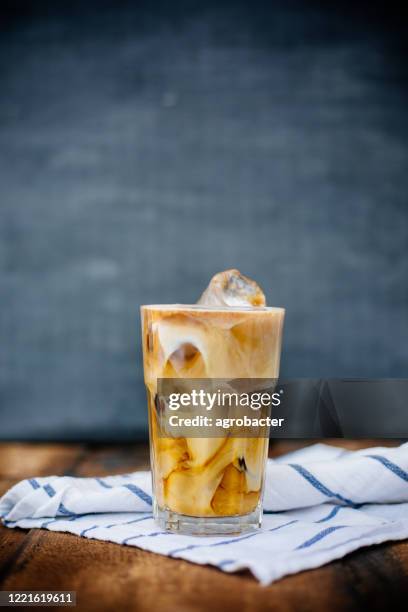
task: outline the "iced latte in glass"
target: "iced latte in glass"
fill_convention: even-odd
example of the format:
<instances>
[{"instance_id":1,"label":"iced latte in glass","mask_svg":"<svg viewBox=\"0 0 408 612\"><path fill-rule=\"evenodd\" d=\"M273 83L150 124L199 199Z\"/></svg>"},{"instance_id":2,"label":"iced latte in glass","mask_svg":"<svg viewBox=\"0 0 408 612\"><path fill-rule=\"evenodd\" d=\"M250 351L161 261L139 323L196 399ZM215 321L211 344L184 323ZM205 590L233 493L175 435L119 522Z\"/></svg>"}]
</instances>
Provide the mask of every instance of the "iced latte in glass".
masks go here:
<instances>
[{"instance_id":1,"label":"iced latte in glass","mask_svg":"<svg viewBox=\"0 0 408 612\"><path fill-rule=\"evenodd\" d=\"M184 533L207 535L243 532L260 527L262 512L262 497L268 445L268 437L231 437L227 431L224 437L175 437L162 430L157 397L159 379L272 379L278 378L284 313L284 309L266 307L263 293L255 283L234 269L215 275L197 305L150 305L141 307L144 369L145 384L147 389L155 519L163 528Z\"/></svg>"}]
</instances>

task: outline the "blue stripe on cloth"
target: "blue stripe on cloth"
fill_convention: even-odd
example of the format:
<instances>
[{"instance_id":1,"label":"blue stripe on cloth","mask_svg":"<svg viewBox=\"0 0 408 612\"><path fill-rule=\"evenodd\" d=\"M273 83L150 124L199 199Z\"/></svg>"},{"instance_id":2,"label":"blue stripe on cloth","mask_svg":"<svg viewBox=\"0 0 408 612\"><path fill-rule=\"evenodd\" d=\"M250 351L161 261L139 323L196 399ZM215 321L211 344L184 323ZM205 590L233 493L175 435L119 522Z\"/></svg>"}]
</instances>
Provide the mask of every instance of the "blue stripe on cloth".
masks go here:
<instances>
[{"instance_id":1,"label":"blue stripe on cloth","mask_svg":"<svg viewBox=\"0 0 408 612\"><path fill-rule=\"evenodd\" d=\"M55 489L48 483L49 484L44 485L43 488L45 492L50 496L48 497L53 497L56 493Z\"/></svg>"},{"instance_id":2,"label":"blue stripe on cloth","mask_svg":"<svg viewBox=\"0 0 408 612\"><path fill-rule=\"evenodd\" d=\"M64 505L62 502L61 502L58 508L57 513L66 516L74 517L81 516L76 513L68 510Z\"/></svg>"},{"instance_id":3,"label":"blue stripe on cloth","mask_svg":"<svg viewBox=\"0 0 408 612\"><path fill-rule=\"evenodd\" d=\"M58 519L52 519L50 520L45 522L41 524L41 528L45 528L49 525L54 522L58 522Z\"/></svg>"},{"instance_id":4,"label":"blue stripe on cloth","mask_svg":"<svg viewBox=\"0 0 408 612\"><path fill-rule=\"evenodd\" d=\"M63 521L67 522L67 521L71 522L76 520L82 516L80 515L73 515L68 518L62 517L58 517L54 519L52 519L41 524L40 528L45 528L52 523L60 523Z\"/></svg>"},{"instance_id":5,"label":"blue stripe on cloth","mask_svg":"<svg viewBox=\"0 0 408 612\"><path fill-rule=\"evenodd\" d=\"M127 544L128 541L145 537L155 537L159 535L167 536L171 535L175 535L169 532L157 531L159 532L154 532L147 534L141 534L129 537L124 539L121 543L123 545Z\"/></svg>"},{"instance_id":6,"label":"blue stripe on cloth","mask_svg":"<svg viewBox=\"0 0 408 612\"><path fill-rule=\"evenodd\" d=\"M326 496L330 498L335 498L343 502L348 505L355 507L359 505L352 501L346 498L339 494L332 491L317 479L312 473L302 466L298 464L287 464L291 467L296 471L304 478L315 488L321 493Z\"/></svg>"},{"instance_id":7,"label":"blue stripe on cloth","mask_svg":"<svg viewBox=\"0 0 408 612\"><path fill-rule=\"evenodd\" d=\"M217 563L217 567L222 568L230 564L235 562L237 560L233 559L227 559Z\"/></svg>"},{"instance_id":8,"label":"blue stripe on cloth","mask_svg":"<svg viewBox=\"0 0 408 612\"><path fill-rule=\"evenodd\" d=\"M41 487L41 486L35 478L33 478L28 480L29 483L32 487L35 490Z\"/></svg>"},{"instance_id":9,"label":"blue stripe on cloth","mask_svg":"<svg viewBox=\"0 0 408 612\"><path fill-rule=\"evenodd\" d=\"M140 498L140 499L146 503L151 506L152 504L152 500L151 496L150 496L137 486L134 484L124 484L126 485L122 485Z\"/></svg>"},{"instance_id":10,"label":"blue stripe on cloth","mask_svg":"<svg viewBox=\"0 0 408 612\"><path fill-rule=\"evenodd\" d=\"M152 516L154 515L150 514L149 515L129 521L116 523L108 525L104 528L109 529L118 526L128 525L131 524L143 521L154 517Z\"/></svg>"},{"instance_id":11,"label":"blue stripe on cloth","mask_svg":"<svg viewBox=\"0 0 408 612\"><path fill-rule=\"evenodd\" d=\"M243 541L262 534L262 531L258 531L253 533L236 538L221 541L210 544L194 544L184 547L172 550L168 553L169 557L181 552L198 548L207 547L214 547L231 544ZM293 524L299 521L295 519L290 521L272 528L267 531L269 532L276 531Z\"/></svg>"},{"instance_id":12,"label":"blue stripe on cloth","mask_svg":"<svg viewBox=\"0 0 408 612\"><path fill-rule=\"evenodd\" d=\"M379 528L377 527L369 531L344 541L344 540L339 543L333 544L333 545L322 548L322 550L327 551L331 551L344 546L352 542L360 541L365 538L371 535L384 533L388 531L388 527L393 526L389 524Z\"/></svg>"},{"instance_id":13,"label":"blue stripe on cloth","mask_svg":"<svg viewBox=\"0 0 408 612\"><path fill-rule=\"evenodd\" d=\"M282 528L289 526L298 522L297 518L288 522L273 528L272 528L267 531L271 532L279 530Z\"/></svg>"},{"instance_id":14,"label":"blue stripe on cloth","mask_svg":"<svg viewBox=\"0 0 408 612\"><path fill-rule=\"evenodd\" d=\"M87 528L81 531L80 534L81 537L84 537L86 533L90 531L98 528L100 526L98 525L94 525L92 526Z\"/></svg>"},{"instance_id":15,"label":"blue stripe on cloth","mask_svg":"<svg viewBox=\"0 0 408 612\"><path fill-rule=\"evenodd\" d=\"M112 485L110 485L105 482L100 478L98 478L94 479L103 487L109 489L113 488Z\"/></svg>"},{"instance_id":16,"label":"blue stripe on cloth","mask_svg":"<svg viewBox=\"0 0 408 612\"><path fill-rule=\"evenodd\" d=\"M338 525L336 526L332 526L325 529L314 536L308 540L307 540L300 545L295 548L295 550L298 550L310 547L317 542L326 537L335 531L346 527L346 525Z\"/></svg>"},{"instance_id":17,"label":"blue stripe on cloth","mask_svg":"<svg viewBox=\"0 0 408 612\"><path fill-rule=\"evenodd\" d=\"M122 484L121 486L125 487L140 498L144 502L151 506L152 504L152 500L151 496L144 492L141 488L134 484ZM96 480L102 487L110 489L114 487L108 484L100 478L96 478Z\"/></svg>"},{"instance_id":18,"label":"blue stripe on cloth","mask_svg":"<svg viewBox=\"0 0 408 612\"><path fill-rule=\"evenodd\" d=\"M388 469L403 480L408 482L408 473L399 466L391 461L387 458L381 455L368 455L366 456L378 461L382 464Z\"/></svg>"},{"instance_id":19,"label":"blue stripe on cloth","mask_svg":"<svg viewBox=\"0 0 408 612\"><path fill-rule=\"evenodd\" d=\"M336 506L332 509L328 515L317 521L316 522L316 523L320 523L325 522L329 520L338 514L338 512L344 507L339 505L340 506Z\"/></svg>"},{"instance_id":20,"label":"blue stripe on cloth","mask_svg":"<svg viewBox=\"0 0 408 612\"><path fill-rule=\"evenodd\" d=\"M171 556L184 551L191 550L198 548L207 547L213 547L220 546L242 541L253 537L259 534L258 531L257 533L253 533L234 539L224 540L220 542L216 542L212 544L198 544L194 545L194 544L186 546L181 548L175 549L169 552L168 555Z\"/></svg>"}]
</instances>

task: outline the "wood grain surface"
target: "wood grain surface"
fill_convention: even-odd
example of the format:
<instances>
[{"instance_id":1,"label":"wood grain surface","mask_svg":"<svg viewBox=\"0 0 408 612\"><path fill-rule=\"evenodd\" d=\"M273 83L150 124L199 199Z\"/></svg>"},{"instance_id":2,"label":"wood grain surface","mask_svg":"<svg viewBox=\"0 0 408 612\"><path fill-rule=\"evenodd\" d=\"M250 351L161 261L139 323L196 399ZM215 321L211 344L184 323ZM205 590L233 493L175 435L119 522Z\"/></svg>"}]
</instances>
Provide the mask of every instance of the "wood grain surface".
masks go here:
<instances>
[{"instance_id":1,"label":"wood grain surface","mask_svg":"<svg viewBox=\"0 0 408 612\"><path fill-rule=\"evenodd\" d=\"M390 543L359 550L326 566L282 579L268 587L261 587L248 572L228 575L208 566L200 566L117 544L79 538L73 535L42 530L11 530L0 526L0 590L75 590L77 594L77 609L83 611L137 610L141 612L166 611L188 612L213 610L240 611L272 610L276 612L329 610L333 612L351 610L405 610L408 593L408 542ZM9 443L0 445L0 494L21 478L45 474L105 475L146 468L148 464L148 450L146 445L99 446L47 444L25 444ZM271 455L276 456L306 443L280 441L272 444ZM368 440L362 442L334 440L330 442L354 449L372 445L376 441Z\"/></svg>"}]
</instances>

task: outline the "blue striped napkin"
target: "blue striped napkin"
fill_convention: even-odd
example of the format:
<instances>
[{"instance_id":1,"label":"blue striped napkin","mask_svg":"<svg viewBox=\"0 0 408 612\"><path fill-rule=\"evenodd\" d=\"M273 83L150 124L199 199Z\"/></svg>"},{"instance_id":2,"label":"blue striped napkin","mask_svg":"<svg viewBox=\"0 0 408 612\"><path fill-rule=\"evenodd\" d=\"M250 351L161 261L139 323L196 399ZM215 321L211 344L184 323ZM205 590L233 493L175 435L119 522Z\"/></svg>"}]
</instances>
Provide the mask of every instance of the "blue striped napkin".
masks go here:
<instances>
[{"instance_id":1,"label":"blue striped napkin","mask_svg":"<svg viewBox=\"0 0 408 612\"><path fill-rule=\"evenodd\" d=\"M146 550L200 564L211 564L227 572L248 568L262 584L268 584L286 575L323 565L360 547L408 537L408 443L396 448L374 448L353 452L322 444L317 444L268 462L264 506L265 510L263 526L259 532L230 537L197 537L174 534L160 530L153 522L150 473L144 472L101 478L46 477L25 480L12 487L0 500L0 514L6 527L37 528L68 532L84 537L110 541L139 547Z\"/></svg>"}]
</instances>

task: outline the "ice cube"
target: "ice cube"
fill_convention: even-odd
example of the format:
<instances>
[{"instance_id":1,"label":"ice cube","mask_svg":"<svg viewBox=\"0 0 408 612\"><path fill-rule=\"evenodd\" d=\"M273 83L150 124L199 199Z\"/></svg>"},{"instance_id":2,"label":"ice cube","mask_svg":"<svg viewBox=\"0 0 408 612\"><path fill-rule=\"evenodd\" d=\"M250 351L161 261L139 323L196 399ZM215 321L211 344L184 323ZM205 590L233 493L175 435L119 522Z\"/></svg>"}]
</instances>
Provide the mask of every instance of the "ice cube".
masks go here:
<instances>
[{"instance_id":1,"label":"ice cube","mask_svg":"<svg viewBox=\"0 0 408 612\"><path fill-rule=\"evenodd\" d=\"M236 269L231 269L214 275L208 286L196 304L207 306L240 307L238 306L251 307L263 307L266 305L265 296L261 289L256 282L243 275Z\"/></svg>"}]
</instances>

